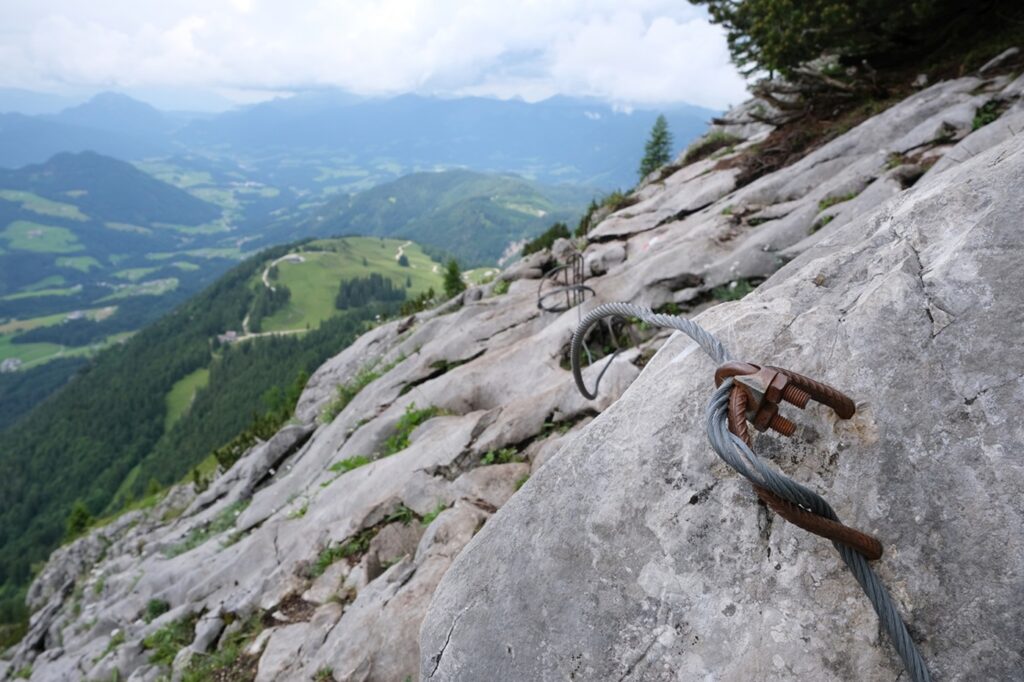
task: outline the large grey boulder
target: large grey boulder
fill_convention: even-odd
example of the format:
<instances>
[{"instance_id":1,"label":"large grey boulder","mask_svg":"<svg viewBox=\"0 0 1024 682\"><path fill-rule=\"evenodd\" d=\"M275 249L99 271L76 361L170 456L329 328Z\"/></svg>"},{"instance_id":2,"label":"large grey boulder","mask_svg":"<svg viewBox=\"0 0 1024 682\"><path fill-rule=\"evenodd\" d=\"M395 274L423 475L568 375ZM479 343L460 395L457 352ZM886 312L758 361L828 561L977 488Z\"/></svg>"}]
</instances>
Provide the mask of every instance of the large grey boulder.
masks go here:
<instances>
[{"instance_id":1,"label":"large grey boulder","mask_svg":"<svg viewBox=\"0 0 1024 682\"><path fill-rule=\"evenodd\" d=\"M1024 678L1024 467L1019 452L1024 435L1019 406L1024 398L1024 360L1019 339L1024 323L1021 215L1024 211L1024 147L1011 141L921 183L872 215L853 220L813 246L742 302L713 308L698 319L741 357L804 371L845 390L859 403L856 418L843 423L821 407L795 415L800 427L793 440L759 435L754 447L785 472L822 493L848 522L880 537L887 550L876 569L889 587L937 680L1018 680ZM421 631L421 677L438 680L518 679L525 680L905 680L900 663L866 598L829 543L777 519L760 506L746 484L714 458L704 431L703 407L712 387L713 364L686 338L676 335L621 398L543 466L473 539L441 581Z\"/></svg>"}]
</instances>

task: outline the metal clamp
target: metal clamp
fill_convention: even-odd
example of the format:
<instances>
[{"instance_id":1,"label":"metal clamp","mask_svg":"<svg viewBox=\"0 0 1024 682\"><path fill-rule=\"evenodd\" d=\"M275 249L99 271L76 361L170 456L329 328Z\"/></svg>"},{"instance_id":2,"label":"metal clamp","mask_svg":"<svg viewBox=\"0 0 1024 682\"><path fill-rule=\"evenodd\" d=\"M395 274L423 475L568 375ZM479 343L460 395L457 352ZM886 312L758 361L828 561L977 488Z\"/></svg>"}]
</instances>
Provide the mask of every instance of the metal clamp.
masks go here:
<instances>
[{"instance_id":1,"label":"metal clamp","mask_svg":"<svg viewBox=\"0 0 1024 682\"><path fill-rule=\"evenodd\" d=\"M855 406L852 400L837 389L790 370L768 366L764 367L744 362L726 362L715 371L715 382L718 387L728 378L733 379L733 388L729 396L728 421L729 430L752 448L752 441L747 425L748 420L761 432L769 428L785 436L793 436L797 426L779 413L779 403L785 401L803 410L812 399L831 408L841 419L849 419L855 414ZM835 521L817 515L776 495L760 485L753 485L755 492L764 503L785 519L810 532L853 548L870 560L881 558L883 550L881 543L874 537Z\"/></svg>"}]
</instances>

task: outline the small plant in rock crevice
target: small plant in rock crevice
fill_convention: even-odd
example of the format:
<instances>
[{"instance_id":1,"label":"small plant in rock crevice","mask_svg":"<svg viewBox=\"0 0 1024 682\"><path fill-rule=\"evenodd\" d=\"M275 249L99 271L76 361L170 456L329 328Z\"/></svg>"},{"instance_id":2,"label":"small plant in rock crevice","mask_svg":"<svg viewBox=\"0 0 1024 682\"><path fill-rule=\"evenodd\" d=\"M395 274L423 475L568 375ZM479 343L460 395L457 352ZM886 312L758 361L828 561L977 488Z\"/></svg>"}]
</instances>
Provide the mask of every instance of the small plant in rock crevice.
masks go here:
<instances>
[{"instance_id":1,"label":"small plant in rock crevice","mask_svg":"<svg viewBox=\"0 0 1024 682\"><path fill-rule=\"evenodd\" d=\"M755 286L748 280L744 279L740 279L713 289L712 293L715 299L724 302L729 301L733 301L741 299L754 290Z\"/></svg>"},{"instance_id":2,"label":"small plant in rock crevice","mask_svg":"<svg viewBox=\"0 0 1024 682\"><path fill-rule=\"evenodd\" d=\"M997 120L1006 110L1009 106L1007 102L1000 100L992 100L987 102L977 109L972 122L972 132Z\"/></svg>"},{"instance_id":3,"label":"small plant in rock crevice","mask_svg":"<svg viewBox=\"0 0 1024 682\"><path fill-rule=\"evenodd\" d=\"M518 451L514 448L507 447L496 450L491 450L481 457L481 465L503 464L521 461Z\"/></svg>"},{"instance_id":4,"label":"small plant in rock crevice","mask_svg":"<svg viewBox=\"0 0 1024 682\"><path fill-rule=\"evenodd\" d=\"M444 501L439 501L435 508L423 516L421 522L424 527L428 526L444 511L449 507Z\"/></svg>"},{"instance_id":5,"label":"small plant in rock crevice","mask_svg":"<svg viewBox=\"0 0 1024 682\"><path fill-rule=\"evenodd\" d=\"M340 545L330 546L323 549L309 570L311 577L318 577L324 573L329 566L340 559L355 557L365 552L369 547L370 542L377 533L377 528L363 530L350 538Z\"/></svg>"},{"instance_id":6,"label":"small plant in rock crevice","mask_svg":"<svg viewBox=\"0 0 1024 682\"><path fill-rule=\"evenodd\" d=\"M858 196L859 192L853 192L846 194L827 198L820 201L818 205L819 211L823 211L832 206L852 200Z\"/></svg>"},{"instance_id":7,"label":"small plant in rock crevice","mask_svg":"<svg viewBox=\"0 0 1024 682\"><path fill-rule=\"evenodd\" d=\"M436 416L444 414L440 407L432 406L418 410L414 402L408 405L396 425L395 432L384 442L381 456L388 456L404 450L410 445L410 434L421 424Z\"/></svg>"},{"instance_id":8,"label":"small plant in rock crevice","mask_svg":"<svg viewBox=\"0 0 1024 682\"><path fill-rule=\"evenodd\" d=\"M148 624L171 609L170 605L167 601L159 599L151 599L147 604L142 616L143 620Z\"/></svg>"},{"instance_id":9,"label":"small plant in rock crevice","mask_svg":"<svg viewBox=\"0 0 1024 682\"><path fill-rule=\"evenodd\" d=\"M329 468L330 471L338 473L346 473L370 463L372 461L367 457L361 455L357 455L339 461L333 464Z\"/></svg>"},{"instance_id":10,"label":"small plant in rock crevice","mask_svg":"<svg viewBox=\"0 0 1024 682\"><path fill-rule=\"evenodd\" d=\"M191 643L194 636L194 629L199 617L199 613L184 616L170 623L143 639L143 648L150 651L149 661L154 664L169 666L182 648Z\"/></svg>"}]
</instances>

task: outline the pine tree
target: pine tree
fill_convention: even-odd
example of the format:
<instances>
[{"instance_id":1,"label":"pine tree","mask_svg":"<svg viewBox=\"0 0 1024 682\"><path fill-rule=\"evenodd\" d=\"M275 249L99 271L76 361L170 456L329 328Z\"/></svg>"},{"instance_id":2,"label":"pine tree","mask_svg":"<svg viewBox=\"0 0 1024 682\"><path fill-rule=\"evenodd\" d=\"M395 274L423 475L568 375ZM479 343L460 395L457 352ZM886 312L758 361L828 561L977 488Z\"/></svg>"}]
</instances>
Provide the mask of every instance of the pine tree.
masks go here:
<instances>
[{"instance_id":1,"label":"pine tree","mask_svg":"<svg viewBox=\"0 0 1024 682\"><path fill-rule=\"evenodd\" d=\"M447 298L452 298L464 290L466 286L462 279L460 269L455 259L449 259L445 267L444 280L444 290Z\"/></svg>"},{"instance_id":2,"label":"pine tree","mask_svg":"<svg viewBox=\"0 0 1024 682\"><path fill-rule=\"evenodd\" d=\"M668 163L671 159L672 137L667 121L663 115L659 115L653 126L648 140L645 146L645 153L639 168L639 174L641 180L654 171Z\"/></svg>"},{"instance_id":3,"label":"pine tree","mask_svg":"<svg viewBox=\"0 0 1024 682\"><path fill-rule=\"evenodd\" d=\"M75 501L69 514L66 525L66 538L69 539L75 538L87 530L93 522L93 518L84 503L80 499Z\"/></svg>"}]
</instances>

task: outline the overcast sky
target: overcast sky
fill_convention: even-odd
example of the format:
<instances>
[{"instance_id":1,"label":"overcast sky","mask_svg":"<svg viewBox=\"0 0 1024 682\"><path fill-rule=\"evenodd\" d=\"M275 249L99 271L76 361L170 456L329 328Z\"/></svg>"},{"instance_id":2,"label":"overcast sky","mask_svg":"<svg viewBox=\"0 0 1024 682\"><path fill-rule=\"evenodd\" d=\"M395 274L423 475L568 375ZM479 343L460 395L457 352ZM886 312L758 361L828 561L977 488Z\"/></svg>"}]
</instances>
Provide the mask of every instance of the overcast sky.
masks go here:
<instances>
[{"instance_id":1,"label":"overcast sky","mask_svg":"<svg viewBox=\"0 0 1024 682\"><path fill-rule=\"evenodd\" d=\"M0 86L68 93L110 88L138 92L211 92L235 102L252 101L299 89L334 85L361 94L427 93L520 96L534 101L555 94L595 96L624 105L686 102L720 109L743 100L745 84L729 62L723 31L707 22L705 13L682 0L331 0L0 0Z\"/></svg>"}]
</instances>

